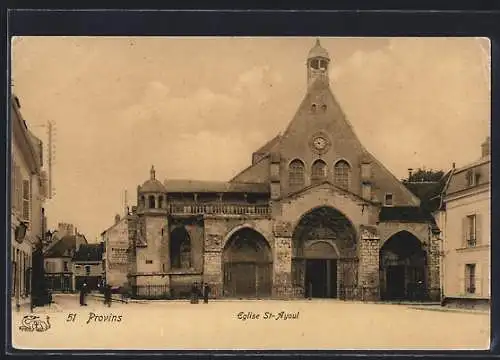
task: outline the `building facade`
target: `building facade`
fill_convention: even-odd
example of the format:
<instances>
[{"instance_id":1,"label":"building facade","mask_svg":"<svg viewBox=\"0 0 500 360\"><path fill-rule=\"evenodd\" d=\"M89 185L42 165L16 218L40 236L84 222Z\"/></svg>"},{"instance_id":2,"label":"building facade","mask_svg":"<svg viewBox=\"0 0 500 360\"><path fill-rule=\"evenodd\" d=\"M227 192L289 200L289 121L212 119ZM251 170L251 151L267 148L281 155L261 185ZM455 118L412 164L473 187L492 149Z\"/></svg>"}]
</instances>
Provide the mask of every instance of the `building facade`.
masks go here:
<instances>
[{"instance_id":1,"label":"building facade","mask_svg":"<svg viewBox=\"0 0 500 360\"><path fill-rule=\"evenodd\" d=\"M490 289L491 263L490 259L491 249L490 221L491 207L491 170L490 137L482 145L482 155L480 159L463 167L454 169L444 195L445 215L444 236L445 240L443 265L444 295L448 300L489 302L491 294Z\"/></svg>"},{"instance_id":2,"label":"building facade","mask_svg":"<svg viewBox=\"0 0 500 360\"><path fill-rule=\"evenodd\" d=\"M99 288L102 283L104 275L103 258L103 251L104 243L94 243L92 244L81 244L72 258L75 289L80 290L83 283L87 284L89 290L99 290Z\"/></svg>"},{"instance_id":3,"label":"building facade","mask_svg":"<svg viewBox=\"0 0 500 360\"><path fill-rule=\"evenodd\" d=\"M137 205L127 217L128 250L128 278L134 296L183 296L195 281L209 283L214 297L283 298L307 296L325 298L360 299L440 299L439 238L434 219L420 207L420 200L383 166L360 142L330 88L329 74L330 56L318 41L309 52L306 63L307 86L303 101L286 129L252 154L251 165L227 182L213 182L189 180L158 180L153 167L150 172L150 178L137 189Z\"/></svg>"},{"instance_id":4,"label":"building facade","mask_svg":"<svg viewBox=\"0 0 500 360\"><path fill-rule=\"evenodd\" d=\"M103 264L105 271L105 282L113 287L123 287L128 286L128 251L129 245L128 224L128 220L127 216L122 218L118 215L115 215L115 224L100 234L104 245Z\"/></svg>"},{"instance_id":5,"label":"building facade","mask_svg":"<svg viewBox=\"0 0 500 360\"><path fill-rule=\"evenodd\" d=\"M77 252L81 245L88 244L85 236L76 232L78 230L67 229L64 224L59 224L59 229L49 248L44 251L44 267L46 288L52 291L61 292L74 292L76 287L75 278L75 273L73 267L73 258Z\"/></svg>"},{"instance_id":6,"label":"building facade","mask_svg":"<svg viewBox=\"0 0 500 360\"><path fill-rule=\"evenodd\" d=\"M30 132L20 110L21 106L18 97L12 96L10 109L11 119L11 133L12 137L11 148L11 274L10 294L16 306L29 302L34 286L31 279L37 279L32 270L38 271L38 267L32 267L39 262L33 259L33 254L38 254L37 250L41 245L44 231L43 227L45 219L43 209L43 203L45 199L45 188L44 175L42 171L43 159L43 143Z\"/></svg>"}]
</instances>

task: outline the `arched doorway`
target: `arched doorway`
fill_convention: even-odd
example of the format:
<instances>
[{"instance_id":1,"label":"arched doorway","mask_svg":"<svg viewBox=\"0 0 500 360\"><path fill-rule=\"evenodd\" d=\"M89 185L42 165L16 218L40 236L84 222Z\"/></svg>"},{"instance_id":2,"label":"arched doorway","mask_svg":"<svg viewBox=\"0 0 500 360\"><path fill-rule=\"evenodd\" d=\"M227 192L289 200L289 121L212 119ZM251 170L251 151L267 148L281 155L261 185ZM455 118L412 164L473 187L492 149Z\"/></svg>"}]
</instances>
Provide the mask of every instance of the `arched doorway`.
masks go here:
<instances>
[{"instance_id":1,"label":"arched doorway","mask_svg":"<svg viewBox=\"0 0 500 360\"><path fill-rule=\"evenodd\" d=\"M325 298L333 298L344 296L346 288L355 288L357 279L356 232L354 227L347 217L337 210L330 207L320 207L309 212L302 217L295 229L292 238L292 279L294 287L301 288L306 297Z\"/></svg>"},{"instance_id":2,"label":"arched doorway","mask_svg":"<svg viewBox=\"0 0 500 360\"><path fill-rule=\"evenodd\" d=\"M250 228L242 228L233 234L227 242L223 254L224 280L224 292L226 296L233 297L267 297L271 296L272 281L272 252L266 239L258 232Z\"/></svg>"},{"instance_id":3,"label":"arched doorway","mask_svg":"<svg viewBox=\"0 0 500 360\"><path fill-rule=\"evenodd\" d=\"M380 278L381 298L384 300L426 300L426 261L427 257L426 252L419 239L409 232L405 231L400 231L389 238L382 247L380 251Z\"/></svg>"},{"instance_id":4,"label":"arched doorway","mask_svg":"<svg viewBox=\"0 0 500 360\"><path fill-rule=\"evenodd\" d=\"M191 240L189 235L186 229L183 226L175 228L171 233L170 240L170 261L172 269L186 269L192 267L191 260Z\"/></svg>"}]
</instances>

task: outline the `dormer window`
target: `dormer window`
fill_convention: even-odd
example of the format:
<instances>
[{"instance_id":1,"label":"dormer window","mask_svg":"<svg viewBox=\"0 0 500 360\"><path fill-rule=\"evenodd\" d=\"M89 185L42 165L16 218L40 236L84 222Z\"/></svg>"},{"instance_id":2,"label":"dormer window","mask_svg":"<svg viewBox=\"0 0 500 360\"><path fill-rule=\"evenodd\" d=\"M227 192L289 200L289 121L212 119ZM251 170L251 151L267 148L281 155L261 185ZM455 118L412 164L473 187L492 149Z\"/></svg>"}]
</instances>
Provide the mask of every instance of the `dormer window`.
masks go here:
<instances>
[{"instance_id":1,"label":"dormer window","mask_svg":"<svg viewBox=\"0 0 500 360\"><path fill-rule=\"evenodd\" d=\"M386 193L385 196L385 203L384 201L385 206L393 206L393 194L391 193Z\"/></svg>"},{"instance_id":2,"label":"dormer window","mask_svg":"<svg viewBox=\"0 0 500 360\"><path fill-rule=\"evenodd\" d=\"M313 113L316 112L317 108L317 104L313 103L311 106L311 110Z\"/></svg>"},{"instance_id":3,"label":"dormer window","mask_svg":"<svg viewBox=\"0 0 500 360\"><path fill-rule=\"evenodd\" d=\"M480 177L480 175L479 173L472 170L468 170L466 174L466 182L468 187L470 187L478 185Z\"/></svg>"}]
</instances>

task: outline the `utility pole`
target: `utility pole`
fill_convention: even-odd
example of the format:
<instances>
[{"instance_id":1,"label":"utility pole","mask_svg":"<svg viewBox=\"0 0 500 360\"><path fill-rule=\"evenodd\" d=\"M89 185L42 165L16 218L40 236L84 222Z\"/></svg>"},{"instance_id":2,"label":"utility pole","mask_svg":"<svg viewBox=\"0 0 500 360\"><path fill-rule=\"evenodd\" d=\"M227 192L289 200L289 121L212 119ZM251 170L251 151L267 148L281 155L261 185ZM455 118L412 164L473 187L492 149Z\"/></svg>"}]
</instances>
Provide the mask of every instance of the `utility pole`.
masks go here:
<instances>
[{"instance_id":1,"label":"utility pole","mask_svg":"<svg viewBox=\"0 0 500 360\"><path fill-rule=\"evenodd\" d=\"M52 171L53 161L55 158L55 153L53 143L53 125L51 121L48 121L47 129L48 135L48 198L51 200L54 194L53 183L53 175Z\"/></svg>"},{"instance_id":2,"label":"utility pole","mask_svg":"<svg viewBox=\"0 0 500 360\"><path fill-rule=\"evenodd\" d=\"M125 188L124 193L124 206L125 216L127 216L129 212L128 205L127 191Z\"/></svg>"}]
</instances>

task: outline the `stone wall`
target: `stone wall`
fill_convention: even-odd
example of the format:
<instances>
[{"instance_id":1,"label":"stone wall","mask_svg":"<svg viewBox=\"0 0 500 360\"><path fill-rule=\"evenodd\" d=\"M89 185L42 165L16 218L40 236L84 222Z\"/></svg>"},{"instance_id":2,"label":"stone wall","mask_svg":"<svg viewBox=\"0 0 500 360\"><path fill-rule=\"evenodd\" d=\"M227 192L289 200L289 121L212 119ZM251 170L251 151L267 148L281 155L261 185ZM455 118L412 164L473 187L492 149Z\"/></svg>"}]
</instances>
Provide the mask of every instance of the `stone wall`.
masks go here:
<instances>
[{"instance_id":1,"label":"stone wall","mask_svg":"<svg viewBox=\"0 0 500 360\"><path fill-rule=\"evenodd\" d=\"M380 239L377 233L376 227L370 226L361 226L360 230L361 230L359 242L359 274L358 283L359 289L358 296L363 300L373 301L378 300L380 296L379 293L379 259Z\"/></svg>"},{"instance_id":2,"label":"stone wall","mask_svg":"<svg viewBox=\"0 0 500 360\"><path fill-rule=\"evenodd\" d=\"M298 224L302 216L312 210L321 206L329 206L336 209L346 216L358 232L360 224L368 224L375 219L369 213L378 211L375 207L367 203L361 199L335 189L330 184L325 184L288 199L281 202L281 217L278 219L292 223L292 229Z\"/></svg>"}]
</instances>

